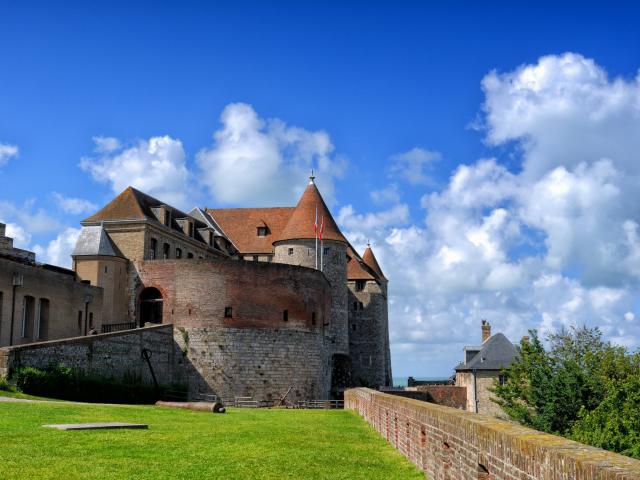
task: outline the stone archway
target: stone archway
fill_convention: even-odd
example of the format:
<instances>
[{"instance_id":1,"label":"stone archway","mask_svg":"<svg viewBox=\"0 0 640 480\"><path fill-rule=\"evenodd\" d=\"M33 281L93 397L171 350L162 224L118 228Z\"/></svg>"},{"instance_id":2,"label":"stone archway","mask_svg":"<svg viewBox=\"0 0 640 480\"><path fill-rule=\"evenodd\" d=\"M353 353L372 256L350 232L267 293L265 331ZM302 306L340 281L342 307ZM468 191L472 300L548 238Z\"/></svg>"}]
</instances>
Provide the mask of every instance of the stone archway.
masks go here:
<instances>
[{"instance_id":1,"label":"stone archway","mask_svg":"<svg viewBox=\"0 0 640 480\"><path fill-rule=\"evenodd\" d=\"M161 324L163 320L163 298L161 292L156 288L152 287L148 287L141 292L139 298L139 326L143 326L147 323Z\"/></svg>"}]
</instances>

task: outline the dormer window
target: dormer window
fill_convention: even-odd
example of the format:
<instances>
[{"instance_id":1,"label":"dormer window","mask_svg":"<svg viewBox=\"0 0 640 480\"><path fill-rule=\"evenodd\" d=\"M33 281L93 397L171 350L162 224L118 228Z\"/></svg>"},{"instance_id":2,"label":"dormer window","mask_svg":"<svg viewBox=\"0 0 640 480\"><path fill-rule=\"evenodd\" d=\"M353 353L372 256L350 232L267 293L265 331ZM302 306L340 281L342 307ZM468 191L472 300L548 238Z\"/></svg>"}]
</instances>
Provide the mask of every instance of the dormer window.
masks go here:
<instances>
[{"instance_id":1,"label":"dormer window","mask_svg":"<svg viewBox=\"0 0 640 480\"><path fill-rule=\"evenodd\" d=\"M171 223L171 211L169 207L165 205L161 205L156 207L151 207L152 212L158 221L164 225L169 227Z\"/></svg>"},{"instance_id":2,"label":"dormer window","mask_svg":"<svg viewBox=\"0 0 640 480\"><path fill-rule=\"evenodd\" d=\"M259 226L261 227L257 227L257 236L260 237L266 237L267 233L267 228L264 226Z\"/></svg>"},{"instance_id":3,"label":"dormer window","mask_svg":"<svg viewBox=\"0 0 640 480\"><path fill-rule=\"evenodd\" d=\"M189 237L193 237L194 231L194 227L193 222L189 221L188 222L188 235Z\"/></svg>"},{"instance_id":4,"label":"dormer window","mask_svg":"<svg viewBox=\"0 0 640 480\"><path fill-rule=\"evenodd\" d=\"M366 284L366 280L356 280L355 284L355 288L357 292L360 292L364 290Z\"/></svg>"}]
</instances>

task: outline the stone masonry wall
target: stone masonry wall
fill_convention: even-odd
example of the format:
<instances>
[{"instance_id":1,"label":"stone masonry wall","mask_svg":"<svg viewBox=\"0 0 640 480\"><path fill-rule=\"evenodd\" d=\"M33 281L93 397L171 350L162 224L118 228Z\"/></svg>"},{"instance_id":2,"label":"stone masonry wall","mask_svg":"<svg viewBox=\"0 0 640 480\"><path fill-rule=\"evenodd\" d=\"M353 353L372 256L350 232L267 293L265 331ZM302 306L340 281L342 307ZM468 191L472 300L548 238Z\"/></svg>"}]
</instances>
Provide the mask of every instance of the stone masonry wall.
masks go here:
<instances>
[{"instance_id":1,"label":"stone masonry wall","mask_svg":"<svg viewBox=\"0 0 640 480\"><path fill-rule=\"evenodd\" d=\"M345 408L356 411L407 458L424 471L429 480L475 480L479 479L510 480L628 480L640 478L640 461L486 416L410 399L390 395L363 388L345 391Z\"/></svg>"},{"instance_id":2,"label":"stone masonry wall","mask_svg":"<svg viewBox=\"0 0 640 480\"><path fill-rule=\"evenodd\" d=\"M86 316L93 319L94 328L100 329L103 297L103 290L77 281L74 273L57 267L18 262L0 257L0 346L27 344L37 341L72 337L84 333ZM33 297L33 308L27 309L27 327L24 336L22 326L24 315L23 309L25 297ZM15 301L13 297L13 281L14 275L22 276L23 284L15 288ZM48 301L48 311L40 312L41 301ZM12 304L15 304L13 327L11 332L11 318Z\"/></svg>"},{"instance_id":3,"label":"stone masonry wall","mask_svg":"<svg viewBox=\"0 0 640 480\"><path fill-rule=\"evenodd\" d=\"M173 325L161 325L126 331L58 340L4 348L0 349L0 376L7 376L11 369L28 366L45 369L51 362L63 364L78 371L89 373L109 378L121 379L131 375L142 379L144 383L152 384L152 379L147 363L142 357L142 349L148 349L151 353L150 361L159 384L170 385L184 381L181 371L176 368L176 355L181 355L173 341Z\"/></svg>"},{"instance_id":4,"label":"stone masonry wall","mask_svg":"<svg viewBox=\"0 0 640 480\"><path fill-rule=\"evenodd\" d=\"M185 364L191 368L188 378L189 390L192 397L197 393L214 393L227 401L237 396L248 396L261 401L277 400L292 387L287 399L291 401L327 398L329 388L327 371L324 358L324 337L317 332L273 329L225 328L214 327L208 328L183 327L176 329L175 339L185 353Z\"/></svg>"},{"instance_id":5,"label":"stone masonry wall","mask_svg":"<svg viewBox=\"0 0 640 480\"><path fill-rule=\"evenodd\" d=\"M427 401L441 405L465 410L467 405L467 392L465 387L449 385L421 385L414 388L417 392L423 392L428 395Z\"/></svg>"},{"instance_id":6,"label":"stone masonry wall","mask_svg":"<svg viewBox=\"0 0 640 480\"><path fill-rule=\"evenodd\" d=\"M474 379L473 372L463 371L456 373L456 386L462 387L466 387L466 409L471 412L475 412L476 394L477 396L477 413L503 418L505 415L499 405L492 401L493 395L490 390L494 384L494 382L498 377L501 371L495 370L484 371L480 370L476 372L475 387L474 386Z\"/></svg>"},{"instance_id":7,"label":"stone masonry wall","mask_svg":"<svg viewBox=\"0 0 640 480\"><path fill-rule=\"evenodd\" d=\"M163 321L176 325L175 339L185 353L184 365L188 370L190 393L212 392L227 399L237 396L250 396L258 400L278 399L290 386L294 386L288 398L292 400L328 398L329 393L328 354L330 342L326 332L331 303L330 285L322 273L312 269L288 265L227 259L198 260L136 261L142 288L155 286L163 295ZM232 316L225 317L226 307L232 308Z\"/></svg>"},{"instance_id":8,"label":"stone masonry wall","mask_svg":"<svg viewBox=\"0 0 640 480\"><path fill-rule=\"evenodd\" d=\"M349 351L348 315L347 270L346 243L332 241L325 241L322 246L328 252L322 255L322 261L324 267L322 272L331 285L331 314L328 329L331 343L333 347L333 353L348 355ZM273 262L294 265L304 266L315 270L315 240L301 240L289 240L275 244ZM320 261L320 252L321 246L318 242L318 261ZM289 256L289 250L293 248L293 253Z\"/></svg>"},{"instance_id":9,"label":"stone masonry wall","mask_svg":"<svg viewBox=\"0 0 640 480\"><path fill-rule=\"evenodd\" d=\"M387 357L388 330L386 325L387 311L387 299L380 284L373 281L367 281L363 290L357 291L355 281L348 282L349 292L349 349L352 360L353 374L356 385L367 386L373 388L391 385L391 379L390 364Z\"/></svg>"}]
</instances>

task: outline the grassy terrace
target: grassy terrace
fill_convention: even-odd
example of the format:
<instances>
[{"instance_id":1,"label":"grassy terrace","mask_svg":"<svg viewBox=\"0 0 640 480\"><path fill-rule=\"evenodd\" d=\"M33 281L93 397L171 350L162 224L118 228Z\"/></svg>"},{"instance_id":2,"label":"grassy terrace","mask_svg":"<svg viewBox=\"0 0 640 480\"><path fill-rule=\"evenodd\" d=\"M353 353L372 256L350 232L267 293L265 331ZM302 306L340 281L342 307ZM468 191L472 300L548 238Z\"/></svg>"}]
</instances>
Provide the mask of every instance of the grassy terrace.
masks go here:
<instances>
[{"instance_id":1,"label":"grassy terrace","mask_svg":"<svg viewBox=\"0 0 640 480\"><path fill-rule=\"evenodd\" d=\"M142 406L97 406L59 403L0 403L0 479L192 479L396 479L423 479L423 475L382 439L364 422L351 411L333 411L229 409L226 414L220 415ZM149 430L83 431L70 432L41 428L42 424L96 422L115 421L149 423Z\"/></svg>"}]
</instances>

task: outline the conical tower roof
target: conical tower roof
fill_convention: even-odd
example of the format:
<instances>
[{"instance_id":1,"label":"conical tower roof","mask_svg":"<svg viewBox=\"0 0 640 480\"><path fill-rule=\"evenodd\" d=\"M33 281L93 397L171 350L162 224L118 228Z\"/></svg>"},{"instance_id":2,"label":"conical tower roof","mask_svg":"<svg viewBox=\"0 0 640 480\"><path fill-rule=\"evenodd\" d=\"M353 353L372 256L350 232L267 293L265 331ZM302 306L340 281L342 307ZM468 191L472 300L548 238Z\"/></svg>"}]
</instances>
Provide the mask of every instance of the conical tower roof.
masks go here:
<instances>
[{"instance_id":1,"label":"conical tower roof","mask_svg":"<svg viewBox=\"0 0 640 480\"><path fill-rule=\"evenodd\" d=\"M314 225L316 217L316 208L317 212L318 229L320 224L324 218L324 228L323 239L343 242L348 243L338 227L316 186L312 176L308 185L291 215L285 227L279 236L276 241L299 239L315 239Z\"/></svg>"},{"instance_id":2,"label":"conical tower roof","mask_svg":"<svg viewBox=\"0 0 640 480\"><path fill-rule=\"evenodd\" d=\"M383 273L371 248L370 245L368 245L362 257L365 264L369 266L382 280L387 280Z\"/></svg>"}]
</instances>

